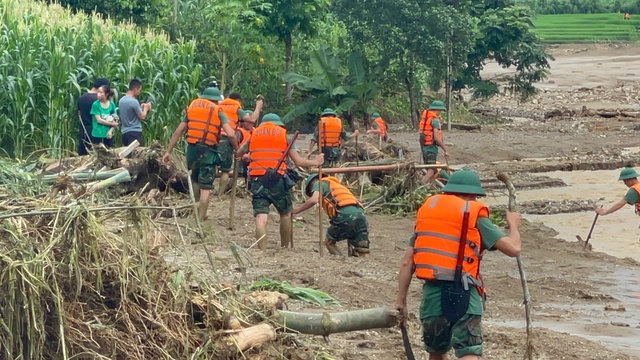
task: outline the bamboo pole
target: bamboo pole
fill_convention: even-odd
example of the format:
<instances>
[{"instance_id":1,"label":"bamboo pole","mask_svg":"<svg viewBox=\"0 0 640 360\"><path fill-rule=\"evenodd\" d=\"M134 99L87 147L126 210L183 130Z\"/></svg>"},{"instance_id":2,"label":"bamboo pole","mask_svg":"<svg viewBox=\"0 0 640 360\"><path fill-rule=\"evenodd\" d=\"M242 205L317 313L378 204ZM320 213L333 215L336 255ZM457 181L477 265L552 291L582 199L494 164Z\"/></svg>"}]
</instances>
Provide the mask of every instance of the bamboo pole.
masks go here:
<instances>
[{"instance_id":1,"label":"bamboo pole","mask_svg":"<svg viewBox=\"0 0 640 360\"><path fill-rule=\"evenodd\" d=\"M389 328L398 325L400 314L396 311L390 310L384 307L380 308L357 310L335 313L299 313L281 310L278 310L279 319L276 321L287 330L291 330L306 334L327 336L331 334L345 332L356 331L379 328Z\"/></svg>"},{"instance_id":2,"label":"bamboo pole","mask_svg":"<svg viewBox=\"0 0 640 360\"><path fill-rule=\"evenodd\" d=\"M523 291L526 325L527 345L525 355L525 359L529 360L533 360L533 354L535 351L532 339L533 332L531 312L531 300L527 282L526 274L521 256L517 256L516 258ZM508 210L511 212L517 212L516 194L516 190L510 178L505 173L498 173L497 178L507 186L509 196L508 199Z\"/></svg>"},{"instance_id":3,"label":"bamboo pole","mask_svg":"<svg viewBox=\"0 0 640 360\"><path fill-rule=\"evenodd\" d=\"M396 163L398 164L382 165L374 165L355 167L331 168L321 170L325 174L350 173L364 172L379 171L387 171L404 169L408 167L415 169L435 169L439 168L446 169L451 169L447 164L438 164L416 165L412 163ZM312 169L308 171L311 173L319 173L319 169Z\"/></svg>"},{"instance_id":4,"label":"bamboo pole","mask_svg":"<svg viewBox=\"0 0 640 360\"><path fill-rule=\"evenodd\" d=\"M229 219L228 230L234 230L234 219L236 191L238 175L239 161L238 159L234 159L233 171L232 182L232 186L230 203L229 214Z\"/></svg>"},{"instance_id":5,"label":"bamboo pole","mask_svg":"<svg viewBox=\"0 0 640 360\"><path fill-rule=\"evenodd\" d=\"M323 202L322 170L322 163L318 168L318 184L319 194L318 213L319 243L318 241L319 249L319 254L322 258L324 254L323 245L323 233L322 214L323 210L322 206ZM322 116L320 119L318 130L319 134L318 139L318 157L322 152L322 147L323 135L326 136L324 123L322 121ZM321 132L320 126L322 126L322 130Z\"/></svg>"}]
</instances>

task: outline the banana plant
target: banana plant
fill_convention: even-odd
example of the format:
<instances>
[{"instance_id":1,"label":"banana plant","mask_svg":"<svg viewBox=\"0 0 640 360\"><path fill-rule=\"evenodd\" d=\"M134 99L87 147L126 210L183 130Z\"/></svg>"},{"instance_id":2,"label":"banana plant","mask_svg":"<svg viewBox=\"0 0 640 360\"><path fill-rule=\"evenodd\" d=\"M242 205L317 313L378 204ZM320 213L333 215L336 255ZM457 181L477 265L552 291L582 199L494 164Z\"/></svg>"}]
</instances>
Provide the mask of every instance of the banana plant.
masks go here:
<instances>
[{"instance_id":1,"label":"banana plant","mask_svg":"<svg viewBox=\"0 0 640 360\"><path fill-rule=\"evenodd\" d=\"M331 107L352 125L352 119L356 113L370 113L376 111L370 104L379 92L378 87L366 73L363 58L359 53L351 53L347 60L347 71L345 72L340 60L329 46L325 46L310 52L311 67L313 72L310 76L294 73L287 73L282 76L283 80L293 85L295 89L301 92L301 97L307 100L297 105L282 118L285 123L304 116L318 114L323 108Z\"/></svg>"}]
</instances>

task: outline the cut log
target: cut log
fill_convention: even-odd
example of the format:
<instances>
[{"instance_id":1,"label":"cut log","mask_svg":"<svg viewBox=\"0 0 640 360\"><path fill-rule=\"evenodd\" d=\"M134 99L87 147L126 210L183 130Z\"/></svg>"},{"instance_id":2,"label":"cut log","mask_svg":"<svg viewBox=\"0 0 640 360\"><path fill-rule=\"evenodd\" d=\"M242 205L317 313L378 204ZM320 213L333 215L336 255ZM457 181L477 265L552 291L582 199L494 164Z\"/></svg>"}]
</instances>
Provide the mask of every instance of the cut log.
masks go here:
<instances>
[{"instance_id":1,"label":"cut log","mask_svg":"<svg viewBox=\"0 0 640 360\"><path fill-rule=\"evenodd\" d=\"M265 343L276 339L276 333L274 328L268 324L264 323L243 329L229 336L226 340L227 349L232 351L235 346L237 352L241 352L249 349L253 347L261 345Z\"/></svg>"},{"instance_id":2,"label":"cut log","mask_svg":"<svg viewBox=\"0 0 640 360\"><path fill-rule=\"evenodd\" d=\"M136 140L135 139L132 143L120 151L119 150L118 157L120 158L124 158L128 156L132 151L140 145L138 141Z\"/></svg>"},{"instance_id":3,"label":"cut log","mask_svg":"<svg viewBox=\"0 0 640 360\"><path fill-rule=\"evenodd\" d=\"M257 305L263 308L278 309L283 309L284 302L289 299L288 295L279 292L267 291L255 291L250 293L243 296L242 301L246 305L251 306L255 306Z\"/></svg>"},{"instance_id":4,"label":"cut log","mask_svg":"<svg viewBox=\"0 0 640 360\"><path fill-rule=\"evenodd\" d=\"M331 334L354 331L382 328L389 328L398 325L400 316L398 312L389 310L385 307L370 309L358 310L336 313L299 313L280 310L278 322L287 330L291 330L306 334L327 336Z\"/></svg>"}]
</instances>

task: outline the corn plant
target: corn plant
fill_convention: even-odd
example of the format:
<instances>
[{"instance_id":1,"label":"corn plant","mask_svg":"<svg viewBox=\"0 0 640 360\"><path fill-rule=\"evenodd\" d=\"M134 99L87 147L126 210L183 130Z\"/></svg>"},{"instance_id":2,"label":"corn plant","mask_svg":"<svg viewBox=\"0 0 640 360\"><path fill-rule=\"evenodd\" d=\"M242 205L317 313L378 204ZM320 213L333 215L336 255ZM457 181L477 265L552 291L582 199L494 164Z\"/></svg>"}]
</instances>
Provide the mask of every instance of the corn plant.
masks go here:
<instances>
[{"instance_id":1,"label":"corn plant","mask_svg":"<svg viewBox=\"0 0 640 360\"><path fill-rule=\"evenodd\" d=\"M131 24L117 24L94 15L74 14L58 5L50 5L30 0L0 0L0 145L8 155L19 158L37 149L47 149L51 155L60 156L76 148L79 123L76 104L78 97L91 86L94 78L103 77L109 80L117 94L115 102L123 95L131 78L139 78L143 83L143 97L150 96L154 99L154 107L143 125L143 132L147 142L154 140L166 142L184 109L197 92L196 85L200 77L200 66L194 62L195 45L191 42L179 41L172 44L166 35L137 28Z\"/></svg>"}]
</instances>

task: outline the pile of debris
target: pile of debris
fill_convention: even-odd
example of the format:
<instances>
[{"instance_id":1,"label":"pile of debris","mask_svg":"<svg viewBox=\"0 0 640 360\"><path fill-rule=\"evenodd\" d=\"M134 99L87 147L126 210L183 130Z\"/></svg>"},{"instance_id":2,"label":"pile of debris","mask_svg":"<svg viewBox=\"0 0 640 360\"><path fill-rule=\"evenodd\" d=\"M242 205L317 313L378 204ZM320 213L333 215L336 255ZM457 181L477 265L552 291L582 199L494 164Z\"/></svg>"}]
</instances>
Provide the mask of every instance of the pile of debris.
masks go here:
<instances>
[{"instance_id":1,"label":"pile of debris","mask_svg":"<svg viewBox=\"0 0 640 360\"><path fill-rule=\"evenodd\" d=\"M58 174L52 187L45 184L53 179L35 175L20 164L0 160L0 285L3 295L0 299L2 358L44 359L49 358L194 359L199 358L232 359L245 358L244 352L260 352L268 358L313 359L319 348L306 348L286 330L323 335L343 331L394 326L398 321L397 313L383 308L331 314L301 314L282 310L286 294L262 291L268 284L243 292L218 278L215 268L206 270L190 260L191 242L186 233L191 229L178 219L176 210L195 206L194 202L172 207L149 205L141 194L146 189L111 200L107 191L88 196L103 180L90 185L76 183L73 174L82 174L65 159L55 166L68 172ZM157 150L146 150L140 158L126 159L100 155L93 159L94 176L119 165L134 178L147 175L142 171L158 160ZM154 210L166 209L176 220L171 224L155 220ZM175 261L169 263L164 254L169 249ZM150 172L159 179L164 179L164 172ZM203 244L213 268L213 257ZM291 352L309 355L295 357ZM311 295L316 299L319 292L313 291Z\"/></svg>"},{"instance_id":2,"label":"pile of debris","mask_svg":"<svg viewBox=\"0 0 640 360\"><path fill-rule=\"evenodd\" d=\"M352 138L344 143L341 150L341 158L343 162L354 163L358 161L375 161L383 159L397 159L401 160L405 159L407 155L410 151L407 147L394 142L389 138L387 142L379 141L378 136L359 136L356 142L356 138Z\"/></svg>"}]
</instances>

